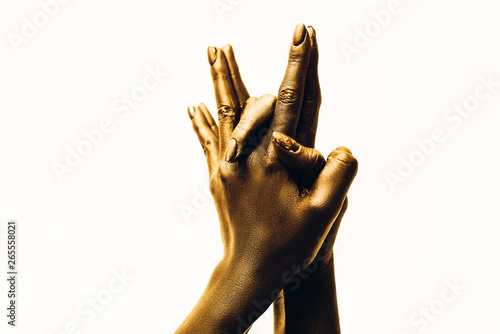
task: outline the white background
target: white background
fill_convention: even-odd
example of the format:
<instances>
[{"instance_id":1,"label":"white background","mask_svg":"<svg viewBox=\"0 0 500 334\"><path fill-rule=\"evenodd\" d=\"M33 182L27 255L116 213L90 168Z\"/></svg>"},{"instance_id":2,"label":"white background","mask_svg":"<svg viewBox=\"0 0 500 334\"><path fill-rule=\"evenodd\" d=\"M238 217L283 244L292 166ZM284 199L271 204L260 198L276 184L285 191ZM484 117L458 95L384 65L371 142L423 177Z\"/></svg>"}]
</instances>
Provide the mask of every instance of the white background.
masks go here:
<instances>
[{"instance_id":1,"label":"white background","mask_svg":"<svg viewBox=\"0 0 500 334\"><path fill-rule=\"evenodd\" d=\"M1 333L64 333L66 325L76 323L81 333L172 333L196 303L222 251L217 218L211 200L203 195L207 180L205 160L186 113L187 105L205 102L212 112L216 110L205 47L232 43L244 79L252 96L277 92L286 65L288 48L297 22L316 27L320 51L320 75L323 97L316 147L326 154L339 145L348 146L359 160L359 172L350 192L350 205L339 232L335 250L338 297L343 333L415 334L419 333L499 333L500 296L498 259L500 163L499 132L500 86L457 126L443 119L449 108L474 94L480 76L500 81L499 1L401 0L401 11L348 62L341 50L342 42L353 45L357 27L363 30L375 18L369 13L387 8L390 1L296 1L232 0L231 11L218 15L213 1L109 0L70 1L16 51L8 36L21 35L24 22L42 10L35 0L0 2L0 180L1 262L6 262L5 237L7 219L19 221L19 291L18 328L6 326L6 280L0 282ZM82 162L59 180L53 168L54 162L64 163L69 149L86 140L82 132L97 128L102 119L111 119L114 127ZM446 142L438 144L417 168L392 190L385 178L387 172L397 173L401 157L407 159L419 149L414 141L429 138L436 127L445 130ZM113 103L142 83L149 67L169 72L169 76L123 119L112 110ZM106 290L115 272L124 270L134 278L90 320L77 311L89 298L111 296ZM424 328L409 322L411 316L432 305L437 307L447 280L465 286ZM269 314L253 328L253 333L272 333L272 318ZM180 212L188 207L197 211L187 219Z\"/></svg>"}]
</instances>

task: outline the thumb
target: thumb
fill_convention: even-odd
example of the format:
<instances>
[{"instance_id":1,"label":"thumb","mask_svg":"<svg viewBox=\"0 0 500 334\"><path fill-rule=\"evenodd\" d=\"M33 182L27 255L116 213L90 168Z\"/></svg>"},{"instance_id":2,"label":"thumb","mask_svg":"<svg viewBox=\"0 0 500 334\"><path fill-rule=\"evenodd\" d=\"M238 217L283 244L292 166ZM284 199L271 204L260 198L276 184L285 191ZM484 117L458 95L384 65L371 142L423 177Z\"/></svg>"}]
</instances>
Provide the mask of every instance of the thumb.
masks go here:
<instances>
[{"instance_id":1,"label":"thumb","mask_svg":"<svg viewBox=\"0 0 500 334\"><path fill-rule=\"evenodd\" d=\"M254 138L250 138L259 130L263 130L268 131L262 126L272 118L276 101L276 97L270 94L266 94L257 99L253 98L249 98L241 117L233 132L225 154L225 160L229 162L234 162L240 158L245 152L254 149L255 147L247 147L252 145L247 142ZM257 142L252 144L256 146L260 143Z\"/></svg>"},{"instance_id":2,"label":"thumb","mask_svg":"<svg viewBox=\"0 0 500 334\"><path fill-rule=\"evenodd\" d=\"M280 132L275 131L273 134L273 145L276 152L280 159L286 167L295 172L301 174L306 183L311 184L316 178L325 165L325 160L321 153L316 149L304 146L300 144L290 137Z\"/></svg>"},{"instance_id":3,"label":"thumb","mask_svg":"<svg viewBox=\"0 0 500 334\"><path fill-rule=\"evenodd\" d=\"M311 189L311 205L322 210L326 210L333 215L337 215L341 208L348 191L357 173L358 163L352 154L347 148L340 147L331 152L323 169L316 180Z\"/></svg>"}]
</instances>

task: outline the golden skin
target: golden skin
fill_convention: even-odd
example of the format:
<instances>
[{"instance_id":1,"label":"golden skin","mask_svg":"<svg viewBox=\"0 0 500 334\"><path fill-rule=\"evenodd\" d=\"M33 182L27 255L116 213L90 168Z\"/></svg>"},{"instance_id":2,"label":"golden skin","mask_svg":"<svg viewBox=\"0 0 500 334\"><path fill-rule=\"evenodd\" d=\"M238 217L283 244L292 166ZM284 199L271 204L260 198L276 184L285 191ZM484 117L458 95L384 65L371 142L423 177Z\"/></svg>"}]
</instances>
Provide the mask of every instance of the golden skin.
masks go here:
<instances>
[{"instance_id":1,"label":"golden skin","mask_svg":"<svg viewBox=\"0 0 500 334\"><path fill-rule=\"evenodd\" d=\"M301 296L287 290L286 281L314 263L314 259L321 260L320 269L310 282L327 282L326 288L332 289L333 283L325 273L333 270L333 257L329 255L341 217L346 208L346 195L357 170L357 162L348 149L339 148L331 152L326 162L318 151L298 144L293 137L313 146L320 100L319 85L317 78L317 50L314 31L299 24L296 29L290 51L289 63L277 97L266 95L259 98L250 98L242 82L230 45L220 49L210 47L208 53L219 116L218 127L204 104L188 109L193 126L206 155L210 178L210 186L220 220L224 254L198 303L175 333L243 333L263 310L255 305L267 300L271 302L281 294L285 301L275 309L277 333L292 333L294 329L287 315L298 310ZM258 143L249 150L243 150L246 137L262 129L268 130ZM311 316L306 314L304 324L311 323ZM325 327L319 333L335 333Z\"/></svg>"}]
</instances>

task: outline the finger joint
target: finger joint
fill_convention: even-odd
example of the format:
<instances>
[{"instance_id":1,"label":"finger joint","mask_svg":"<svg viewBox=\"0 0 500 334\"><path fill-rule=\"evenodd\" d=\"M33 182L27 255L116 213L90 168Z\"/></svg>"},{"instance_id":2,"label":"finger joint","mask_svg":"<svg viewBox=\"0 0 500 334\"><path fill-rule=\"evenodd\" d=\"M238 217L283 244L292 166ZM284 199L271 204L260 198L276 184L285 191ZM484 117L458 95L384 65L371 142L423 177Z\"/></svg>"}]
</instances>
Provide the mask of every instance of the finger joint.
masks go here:
<instances>
[{"instance_id":1,"label":"finger joint","mask_svg":"<svg viewBox=\"0 0 500 334\"><path fill-rule=\"evenodd\" d=\"M290 88L287 87L280 90L279 95L279 99L280 103L287 104L294 104L298 102L298 94L296 89Z\"/></svg>"},{"instance_id":2,"label":"finger joint","mask_svg":"<svg viewBox=\"0 0 500 334\"><path fill-rule=\"evenodd\" d=\"M219 121L228 117L231 119L234 119L236 115L235 108L232 107L228 105L223 105L219 107L218 111L218 115Z\"/></svg>"}]
</instances>

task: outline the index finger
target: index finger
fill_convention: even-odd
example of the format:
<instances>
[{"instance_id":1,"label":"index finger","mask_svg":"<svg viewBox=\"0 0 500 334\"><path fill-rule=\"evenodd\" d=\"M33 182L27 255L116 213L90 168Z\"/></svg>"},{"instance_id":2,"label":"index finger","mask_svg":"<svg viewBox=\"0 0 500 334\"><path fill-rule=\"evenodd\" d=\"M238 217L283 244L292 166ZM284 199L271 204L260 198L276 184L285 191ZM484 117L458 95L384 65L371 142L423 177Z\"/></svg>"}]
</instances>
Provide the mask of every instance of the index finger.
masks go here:
<instances>
[{"instance_id":1,"label":"index finger","mask_svg":"<svg viewBox=\"0 0 500 334\"><path fill-rule=\"evenodd\" d=\"M276 105L275 114L271 128L272 131L277 131L285 134L293 138L295 137L301 107L304 93L305 82L310 56L311 47L308 33L303 23L296 26L294 34L293 42L290 48L288 63L286 71L278 93L278 100Z\"/></svg>"}]
</instances>

